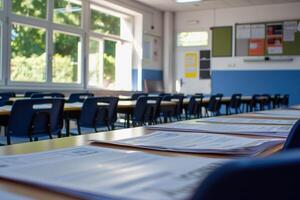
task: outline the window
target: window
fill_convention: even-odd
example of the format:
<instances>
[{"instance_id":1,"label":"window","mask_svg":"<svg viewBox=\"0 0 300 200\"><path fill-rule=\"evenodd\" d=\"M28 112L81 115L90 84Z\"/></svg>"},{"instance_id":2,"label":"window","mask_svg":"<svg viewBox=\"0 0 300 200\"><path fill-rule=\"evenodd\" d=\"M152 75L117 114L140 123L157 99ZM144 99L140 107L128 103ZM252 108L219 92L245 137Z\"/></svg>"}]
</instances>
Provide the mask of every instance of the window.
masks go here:
<instances>
[{"instance_id":1,"label":"window","mask_svg":"<svg viewBox=\"0 0 300 200\"><path fill-rule=\"evenodd\" d=\"M47 13L47 0L21 0L23 1L17 0L12 0L12 12L18 15L22 15L30 17L41 18L46 19Z\"/></svg>"},{"instance_id":2,"label":"window","mask_svg":"<svg viewBox=\"0 0 300 200\"><path fill-rule=\"evenodd\" d=\"M81 42L79 36L69 34L56 31L54 33L54 46L53 65L53 69L52 73L54 83L80 83L80 77L81 55Z\"/></svg>"},{"instance_id":3,"label":"window","mask_svg":"<svg viewBox=\"0 0 300 200\"><path fill-rule=\"evenodd\" d=\"M101 88L123 90L130 90L132 86L132 70L133 62L135 62L135 66L140 66L141 61L136 51L140 51L138 45L134 45L133 42L139 43L142 39L142 30L140 25L136 30L133 23L141 22L142 15L128 10L133 15L125 14L127 7L118 11L119 8L112 5L115 9L110 9L109 2L106 2L104 7L102 1L73 0L0 0L0 84L4 86L36 87L51 88L54 86L59 88L78 89ZM8 58L2 64L1 57ZM136 34L138 40L134 40ZM136 18L132 16L137 15L137 21ZM136 59L132 59L135 54Z\"/></svg>"},{"instance_id":4,"label":"window","mask_svg":"<svg viewBox=\"0 0 300 200\"><path fill-rule=\"evenodd\" d=\"M64 24L74 26L81 26L81 20L82 10L81 1L75 0L55 0L54 3L54 22L60 24Z\"/></svg>"},{"instance_id":5,"label":"window","mask_svg":"<svg viewBox=\"0 0 300 200\"><path fill-rule=\"evenodd\" d=\"M90 39L89 46L89 72L88 76L89 80L89 86L98 87L102 86L103 74L102 69L103 71L103 44L102 40L94 39Z\"/></svg>"},{"instance_id":6,"label":"window","mask_svg":"<svg viewBox=\"0 0 300 200\"><path fill-rule=\"evenodd\" d=\"M200 32L182 32L178 34L177 39L177 46L185 47L194 46L208 46L208 33L207 31L204 31Z\"/></svg>"},{"instance_id":7,"label":"window","mask_svg":"<svg viewBox=\"0 0 300 200\"><path fill-rule=\"evenodd\" d=\"M11 81L32 82L46 82L46 30L44 29L13 23L11 33L11 62L10 60L11 68Z\"/></svg>"},{"instance_id":8,"label":"window","mask_svg":"<svg viewBox=\"0 0 300 200\"><path fill-rule=\"evenodd\" d=\"M91 30L95 32L104 34L117 35L119 36L121 31L120 29L121 23L120 18L112 15L110 15L100 11L98 7L92 6L91 13Z\"/></svg>"}]
</instances>

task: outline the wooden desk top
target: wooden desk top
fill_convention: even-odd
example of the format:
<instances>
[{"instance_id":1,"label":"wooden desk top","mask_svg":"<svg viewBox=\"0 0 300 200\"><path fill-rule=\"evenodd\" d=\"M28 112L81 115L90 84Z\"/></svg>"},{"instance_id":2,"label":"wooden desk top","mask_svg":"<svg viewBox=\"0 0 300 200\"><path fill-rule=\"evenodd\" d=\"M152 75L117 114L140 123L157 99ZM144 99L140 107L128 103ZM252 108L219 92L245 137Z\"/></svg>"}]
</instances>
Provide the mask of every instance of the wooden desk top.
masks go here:
<instances>
[{"instance_id":1,"label":"wooden desk top","mask_svg":"<svg viewBox=\"0 0 300 200\"><path fill-rule=\"evenodd\" d=\"M107 140L107 141L123 139L140 136L154 132L141 127L139 128L134 128L108 132L91 134L57 139L36 142L0 147L0 155L14 155L19 154L39 152L58 149L89 144L91 140L96 139ZM39 188L35 187L1 179L0 180L0 190L13 193L22 196L34 199L56 200L61 199L77 199L65 195L45 190L47 189ZM197 156L215 158L220 158L229 157L224 155L204 154L185 154L164 152L149 150L139 150L149 153L164 156ZM281 145L273 148L264 152L259 156L266 156L274 153L280 150L282 147ZM129 150L136 150L133 148L128 148L122 147L118 148L114 146L108 145L98 145L107 148L113 148Z\"/></svg>"},{"instance_id":2,"label":"wooden desk top","mask_svg":"<svg viewBox=\"0 0 300 200\"><path fill-rule=\"evenodd\" d=\"M118 109L126 110L130 110L135 108L136 102L137 101L119 101L118 104ZM82 103L65 103L64 110L65 111L80 111L82 106ZM4 107L0 107L0 116L6 116L10 115L10 113L12 106L2 106ZM174 106L177 104L174 102L166 101L162 101L161 104L161 106Z\"/></svg>"}]
</instances>

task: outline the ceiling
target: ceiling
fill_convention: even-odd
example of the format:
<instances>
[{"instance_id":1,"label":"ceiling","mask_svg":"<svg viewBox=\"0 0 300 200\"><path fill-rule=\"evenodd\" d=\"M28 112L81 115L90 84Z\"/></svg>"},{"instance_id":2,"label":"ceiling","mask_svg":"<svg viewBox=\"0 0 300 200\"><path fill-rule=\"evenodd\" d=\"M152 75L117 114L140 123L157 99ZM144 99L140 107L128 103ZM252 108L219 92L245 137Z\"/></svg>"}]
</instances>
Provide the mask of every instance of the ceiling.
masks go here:
<instances>
[{"instance_id":1,"label":"ceiling","mask_svg":"<svg viewBox=\"0 0 300 200\"><path fill-rule=\"evenodd\" d=\"M203 0L202 2L194 3L188 3L180 4L176 3L176 0L135 0L137 1L160 10L167 11L183 11L202 10L224 8L241 7L259 5L276 4L294 2L300 2L300 0Z\"/></svg>"}]
</instances>

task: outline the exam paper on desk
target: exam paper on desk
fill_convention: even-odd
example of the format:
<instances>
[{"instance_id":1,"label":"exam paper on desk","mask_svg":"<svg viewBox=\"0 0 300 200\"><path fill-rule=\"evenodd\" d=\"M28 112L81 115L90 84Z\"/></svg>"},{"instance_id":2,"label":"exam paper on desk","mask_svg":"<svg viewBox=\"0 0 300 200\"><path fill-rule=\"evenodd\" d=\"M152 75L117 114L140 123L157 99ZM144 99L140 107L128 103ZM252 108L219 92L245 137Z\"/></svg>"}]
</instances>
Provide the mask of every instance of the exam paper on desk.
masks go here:
<instances>
[{"instance_id":1,"label":"exam paper on desk","mask_svg":"<svg viewBox=\"0 0 300 200\"><path fill-rule=\"evenodd\" d=\"M202 122L206 122L219 123L244 124L254 124L262 125L260 124L269 125L291 125L295 124L297 120L289 120L271 119L267 119L249 118L242 118L232 117L228 116L230 117L217 117L200 119L197 121Z\"/></svg>"},{"instance_id":2,"label":"exam paper on desk","mask_svg":"<svg viewBox=\"0 0 300 200\"><path fill-rule=\"evenodd\" d=\"M95 144L96 142L102 143L139 148L156 150L189 153L207 153L218 154L241 155L255 155L280 144L284 144L285 140L279 139L262 139L248 138L237 136L219 134L201 133L175 132L157 131L150 134L138 137L114 141L108 141L94 140Z\"/></svg>"},{"instance_id":3,"label":"exam paper on desk","mask_svg":"<svg viewBox=\"0 0 300 200\"><path fill-rule=\"evenodd\" d=\"M199 182L205 178L207 174L222 164L228 161L224 159L199 158L165 157L139 152L116 150L98 147L86 146L82 146L46 152L25 155L7 156L0 157L0 177L24 182L44 187L67 194L87 199L114 199L151 200L155 199L166 200L182 200L187 199L192 194L194 189L198 186Z\"/></svg>"},{"instance_id":4,"label":"exam paper on desk","mask_svg":"<svg viewBox=\"0 0 300 200\"><path fill-rule=\"evenodd\" d=\"M189 121L185 122L180 122L174 123L149 126L146 128L153 130L175 131L184 132L200 132L219 133L230 134L249 135L260 136L277 137L286 138L291 130L292 126L286 126L280 125L276 126L268 125L256 125L250 124L252 125L234 124L213 124L205 123L194 121Z\"/></svg>"}]
</instances>

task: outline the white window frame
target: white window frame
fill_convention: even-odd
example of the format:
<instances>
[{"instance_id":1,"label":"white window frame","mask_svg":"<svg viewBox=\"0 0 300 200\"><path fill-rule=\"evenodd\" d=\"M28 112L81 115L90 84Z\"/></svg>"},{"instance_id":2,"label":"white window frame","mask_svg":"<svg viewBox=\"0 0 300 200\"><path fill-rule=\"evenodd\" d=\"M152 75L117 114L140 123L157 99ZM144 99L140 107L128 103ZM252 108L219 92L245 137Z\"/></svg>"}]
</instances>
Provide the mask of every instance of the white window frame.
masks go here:
<instances>
[{"instance_id":1,"label":"white window frame","mask_svg":"<svg viewBox=\"0 0 300 200\"><path fill-rule=\"evenodd\" d=\"M123 43L124 42L130 42L133 46L133 38L129 39L124 39L120 36L106 34L96 33L90 30L90 11L91 5L101 8L101 10L110 11L106 13L121 17L130 17L132 24L132 34L134 38L135 19L133 15L125 13L121 11L108 8L100 3L92 2L84 0L79 0L82 2L81 25L80 27L64 24L58 24L53 21L54 4L54 0L47 0L47 14L46 19L42 19L38 18L19 15L12 13L12 0L4 0L3 8L0 12L0 19L2 22L2 37L0 42L2 42L2 49L0 59L2 66L0 75L3 75L0 79L0 85L5 86L2 88L13 89L25 89L29 88L36 89L57 89L72 90L91 89L98 90L106 89L101 86L97 87L93 86L89 86L88 81L89 77L89 40L92 38L103 40L109 40ZM10 67L11 55L11 28L13 23L17 23L22 25L26 25L46 29L46 69L47 67L46 76L46 82L41 83L39 82L22 82L10 80L11 71ZM72 34L80 37L81 43L81 65L78 66L81 74L80 83L56 83L52 82L52 59L54 51L53 35L54 31L63 32L72 35ZM132 49L131 58L134 61L136 55ZM118 91L118 88L113 89ZM127 69L132 71L132 65L131 69ZM8 58L6 59L1 59L1 58Z\"/></svg>"}]
</instances>

